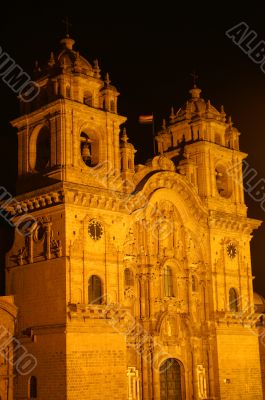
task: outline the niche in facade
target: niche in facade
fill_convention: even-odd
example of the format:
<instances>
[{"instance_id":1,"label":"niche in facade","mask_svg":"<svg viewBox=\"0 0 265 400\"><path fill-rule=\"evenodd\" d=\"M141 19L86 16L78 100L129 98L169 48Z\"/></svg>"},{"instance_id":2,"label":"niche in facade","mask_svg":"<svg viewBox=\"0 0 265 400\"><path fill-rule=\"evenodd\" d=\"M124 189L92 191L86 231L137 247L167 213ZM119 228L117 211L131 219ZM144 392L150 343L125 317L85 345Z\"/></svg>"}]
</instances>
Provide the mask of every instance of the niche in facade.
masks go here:
<instances>
[{"instance_id":1,"label":"niche in facade","mask_svg":"<svg viewBox=\"0 0 265 400\"><path fill-rule=\"evenodd\" d=\"M86 91L84 94L84 96L83 100L84 104L89 105L87 106L92 106L93 104L92 105L93 101L92 94L90 92Z\"/></svg>"}]
</instances>

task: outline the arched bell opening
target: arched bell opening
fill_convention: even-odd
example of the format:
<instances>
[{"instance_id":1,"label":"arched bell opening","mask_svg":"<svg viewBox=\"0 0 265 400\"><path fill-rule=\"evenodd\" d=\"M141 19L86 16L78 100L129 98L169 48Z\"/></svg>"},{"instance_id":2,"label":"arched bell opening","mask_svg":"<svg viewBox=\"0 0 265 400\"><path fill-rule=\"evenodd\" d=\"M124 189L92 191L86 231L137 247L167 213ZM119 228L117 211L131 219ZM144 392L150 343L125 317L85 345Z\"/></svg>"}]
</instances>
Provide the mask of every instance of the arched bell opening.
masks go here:
<instances>
[{"instance_id":1,"label":"arched bell opening","mask_svg":"<svg viewBox=\"0 0 265 400\"><path fill-rule=\"evenodd\" d=\"M80 151L81 157L83 161L87 166L92 167L97 165L99 161L99 144L97 138L94 137L94 135L90 135L84 132L81 132L80 137Z\"/></svg>"},{"instance_id":2,"label":"arched bell opening","mask_svg":"<svg viewBox=\"0 0 265 400\"><path fill-rule=\"evenodd\" d=\"M49 127L43 127L38 134L36 142L36 157L35 170L41 172L50 166L51 149L50 146L50 132L48 128Z\"/></svg>"}]
</instances>

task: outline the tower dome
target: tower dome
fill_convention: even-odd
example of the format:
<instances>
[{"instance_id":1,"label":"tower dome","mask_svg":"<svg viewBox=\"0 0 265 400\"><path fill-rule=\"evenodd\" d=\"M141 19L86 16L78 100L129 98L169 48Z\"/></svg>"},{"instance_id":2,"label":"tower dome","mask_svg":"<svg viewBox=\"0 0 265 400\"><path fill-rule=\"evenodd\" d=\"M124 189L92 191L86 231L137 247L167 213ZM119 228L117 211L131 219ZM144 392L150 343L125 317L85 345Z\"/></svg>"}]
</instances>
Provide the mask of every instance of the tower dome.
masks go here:
<instances>
[{"instance_id":1,"label":"tower dome","mask_svg":"<svg viewBox=\"0 0 265 400\"><path fill-rule=\"evenodd\" d=\"M194 84L193 88L188 92L191 94L191 98L187 101L185 105L178 110L175 116L174 121L180 121L186 119L193 119L199 117L210 118L214 118L218 120L223 120L222 112L220 112L211 104L210 100L206 101L201 97L201 89Z\"/></svg>"},{"instance_id":2,"label":"tower dome","mask_svg":"<svg viewBox=\"0 0 265 400\"><path fill-rule=\"evenodd\" d=\"M74 72L78 72L84 74L88 76L94 76L94 72L93 68L89 62L85 58L80 55L78 51L72 50L75 43L74 39L67 36L60 41L61 47L58 53L51 53L50 59L48 63L48 69L50 73L54 72L58 70L58 68L70 73Z\"/></svg>"},{"instance_id":3,"label":"tower dome","mask_svg":"<svg viewBox=\"0 0 265 400\"><path fill-rule=\"evenodd\" d=\"M263 313L265 313L265 301L264 297L256 292L254 292L253 295L254 304L256 309L256 312Z\"/></svg>"},{"instance_id":4,"label":"tower dome","mask_svg":"<svg viewBox=\"0 0 265 400\"><path fill-rule=\"evenodd\" d=\"M117 112L117 98L119 94L115 86L109 84L110 82L109 77L105 82L101 77L101 71L97 60L93 60L93 65L77 51L74 48L75 40L67 35L60 41L60 45L58 50L50 53L50 56L44 65L40 65L36 61L34 72L35 74L34 79L40 90L38 96L32 102L28 103L20 102L20 109L22 114L31 112L53 101L64 98L69 100L78 102L90 107L102 109L115 113Z\"/></svg>"}]
</instances>

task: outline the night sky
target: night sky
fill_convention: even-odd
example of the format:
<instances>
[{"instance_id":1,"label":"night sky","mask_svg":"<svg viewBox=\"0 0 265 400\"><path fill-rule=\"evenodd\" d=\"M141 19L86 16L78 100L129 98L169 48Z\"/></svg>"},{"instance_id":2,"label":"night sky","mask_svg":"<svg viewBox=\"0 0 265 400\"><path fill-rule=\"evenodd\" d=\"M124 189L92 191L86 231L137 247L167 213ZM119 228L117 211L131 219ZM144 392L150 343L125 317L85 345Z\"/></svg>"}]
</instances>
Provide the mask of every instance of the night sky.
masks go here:
<instances>
[{"instance_id":1,"label":"night sky","mask_svg":"<svg viewBox=\"0 0 265 400\"><path fill-rule=\"evenodd\" d=\"M132 9L128 8L114 12L102 3L100 9L94 9L92 3L75 2L70 8L56 4L45 10L45 3L36 2L33 8L24 6L20 11L17 4L12 3L12 9L1 15L0 34L0 46L30 75L36 58L41 63L47 60L51 50L57 49L60 40L65 34L65 26L61 21L68 15L71 23L70 36L76 40L75 49L91 62L97 57L103 75L109 71L111 81L119 90L119 113L128 116L127 133L137 150L137 162L142 162L152 154L152 133L150 127L138 125L138 115L154 112L156 129L160 128L163 118L167 119L172 105L176 110L185 103L189 96L188 92L193 83L191 72L196 70L199 77L197 85L202 89L202 97L218 108L223 104L227 115L232 115L232 120L241 133L240 142L240 149L249 154L247 161L257 172L257 181L265 177L264 151L265 147L265 111L264 107L265 87L265 73L261 71L259 64L255 63L236 45L224 34L228 29L243 21L257 34L257 42L265 39L264 13L259 4L247 4L247 9L227 3L215 2L208 5L203 3L195 5L189 2L186 6L176 2L177 11L172 10L170 4L163 7L144 10L135 3ZM1 111L0 116L0 183L14 194L15 188L17 151L16 146L16 133L10 128L8 121L18 115L16 95L0 80ZM255 278L253 287L265 296L265 258L264 254L265 242L265 224L255 233L252 242L252 265ZM265 214L260 203L253 200L246 193L246 200L248 207L248 215L265 221Z\"/></svg>"}]
</instances>

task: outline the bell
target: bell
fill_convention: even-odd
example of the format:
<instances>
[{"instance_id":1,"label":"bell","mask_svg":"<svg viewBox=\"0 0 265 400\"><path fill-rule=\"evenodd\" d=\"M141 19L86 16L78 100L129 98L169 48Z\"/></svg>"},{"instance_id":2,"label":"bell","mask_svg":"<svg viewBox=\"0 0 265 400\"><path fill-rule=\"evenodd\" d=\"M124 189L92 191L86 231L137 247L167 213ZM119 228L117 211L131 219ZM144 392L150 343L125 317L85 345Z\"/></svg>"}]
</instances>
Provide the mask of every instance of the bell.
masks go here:
<instances>
[{"instance_id":1,"label":"bell","mask_svg":"<svg viewBox=\"0 0 265 400\"><path fill-rule=\"evenodd\" d=\"M82 147L82 157L84 161L85 161L91 158L90 150L89 147L88 142L85 142Z\"/></svg>"}]
</instances>

